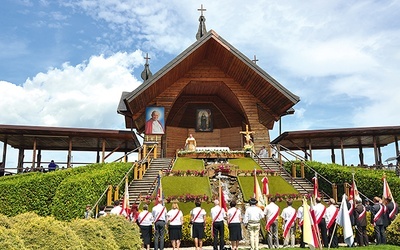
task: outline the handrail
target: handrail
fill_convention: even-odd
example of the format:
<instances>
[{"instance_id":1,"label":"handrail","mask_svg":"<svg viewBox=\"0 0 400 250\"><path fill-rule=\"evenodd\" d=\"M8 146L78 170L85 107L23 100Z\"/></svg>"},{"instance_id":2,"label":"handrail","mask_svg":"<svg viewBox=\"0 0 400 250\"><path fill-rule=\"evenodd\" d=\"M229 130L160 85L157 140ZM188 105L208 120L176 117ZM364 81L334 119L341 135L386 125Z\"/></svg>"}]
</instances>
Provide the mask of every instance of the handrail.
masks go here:
<instances>
[{"instance_id":1,"label":"handrail","mask_svg":"<svg viewBox=\"0 0 400 250\"><path fill-rule=\"evenodd\" d=\"M143 149L143 146L141 146L137 147L137 148L130 151L126 153L122 156L114 160L113 162L116 162L121 160L127 156L135 152L135 151L139 151L142 147Z\"/></svg>"},{"instance_id":2,"label":"handrail","mask_svg":"<svg viewBox=\"0 0 400 250\"><path fill-rule=\"evenodd\" d=\"M304 159L300 161L313 172L314 172L314 176L315 175L318 177L316 178L321 177L321 179L325 181L332 186L333 186L333 183L317 172L317 171L307 164L304 158L300 157L298 158ZM275 148L280 157L284 157L286 160L287 161L293 164L293 161L288 158L284 155L282 154L280 150L278 151L275 147L275 145L271 144L271 147ZM331 196L329 195L321 189L319 189L319 192L321 192L327 197L331 198ZM288 150L284 151L290 154L291 153L298 156L297 154L289 150L290 149L284 148ZM281 166L281 168L283 168L290 176L290 174L286 169ZM312 184L308 179L306 179L308 182ZM278 164L282 165L279 163L278 163Z\"/></svg>"},{"instance_id":3,"label":"handrail","mask_svg":"<svg viewBox=\"0 0 400 250\"><path fill-rule=\"evenodd\" d=\"M151 148L146 156L142 159L134 163L130 169L127 172L117 186L118 187L120 187L124 181L125 179L134 168L137 165L141 164L146 161L148 161L149 155L152 152L153 148ZM92 211L99 205L101 201L104 197L107 192L109 187L107 185L107 187L103 193L92 208L91 211Z\"/></svg>"}]
</instances>

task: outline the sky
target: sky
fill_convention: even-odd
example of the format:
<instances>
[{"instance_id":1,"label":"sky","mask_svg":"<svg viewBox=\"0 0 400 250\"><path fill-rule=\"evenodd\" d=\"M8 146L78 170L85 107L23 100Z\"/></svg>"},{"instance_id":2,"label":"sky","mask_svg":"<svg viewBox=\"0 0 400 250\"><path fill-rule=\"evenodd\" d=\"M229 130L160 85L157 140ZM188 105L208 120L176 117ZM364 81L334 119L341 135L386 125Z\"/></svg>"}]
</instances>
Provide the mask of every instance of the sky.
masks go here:
<instances>
[{"instance_id":1,"label":"sky","mask_svg":"<svg viewBox=\"0 0 400 250\"><path fill-rule=\"evenodd\" d=\"M113 129L125 129L123 116L117 114L117 107L122 91L132 91L143 82L140 76L145 62L144 57L148 52L151 72L155 73L196 41L200 13L198 9L203 4L207 30L213 30L249 58L257 57L257 64L290 91L300 97L300 102L294 106L295 114L283 117L281 131L399 125L400 119L398 115L400 84L400 1L311 0L307 1L293 0L272 1L210 0L197 1L159 0L140 1L134 0L3 0L0 10L0 111L0 124ZM329 161L331 152L314 152L314 160ZM394 145L383 149L383 159L394 156ZM348 164L358 164L357 151L354 156L345 154ZM373 151L365 151L365 159L368 164L373 164ZM279 136L279 122L270 133L271 140ZM16 156L8 156L7 165L16 162Z\"/></svg>"}]
</instances>

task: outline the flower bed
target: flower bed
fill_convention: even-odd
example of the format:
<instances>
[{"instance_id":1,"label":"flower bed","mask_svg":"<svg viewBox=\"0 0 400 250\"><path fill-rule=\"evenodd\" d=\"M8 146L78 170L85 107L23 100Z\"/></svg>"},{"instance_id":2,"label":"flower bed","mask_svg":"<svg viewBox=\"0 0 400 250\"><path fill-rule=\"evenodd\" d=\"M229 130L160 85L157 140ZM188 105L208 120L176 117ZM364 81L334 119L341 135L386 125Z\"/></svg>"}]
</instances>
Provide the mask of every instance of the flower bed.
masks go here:
<instances>
[{"instance_id":1,"label":"flower bed","mask_svg":"<svg viewBox=\"0 0 400 250\"><path fill-rule=\"evenodd\" d=\"M178 157L201 158L241 158L245 157L245 152L243 151L235 151L217 150L213 150L195 151L191 151L182 150L178 151Z\"/></svg>"},{"instance_id":2,"label":"flower bed","mask_svg":"<svg viewBox=\"0 0 400 250\"><path fill-rule=\"evenodd\" d=\"M174 195L166 197L165 196L165 200L167 203L176 202L190 202L199 201L206 202L210 202L210 198L206 195L198 195L187 194L183 195ZM142 200L147 204L149 204L155 201L156 197L154 196L145 196L147 197L142 197Z\"/></svg>"}]
</instances>

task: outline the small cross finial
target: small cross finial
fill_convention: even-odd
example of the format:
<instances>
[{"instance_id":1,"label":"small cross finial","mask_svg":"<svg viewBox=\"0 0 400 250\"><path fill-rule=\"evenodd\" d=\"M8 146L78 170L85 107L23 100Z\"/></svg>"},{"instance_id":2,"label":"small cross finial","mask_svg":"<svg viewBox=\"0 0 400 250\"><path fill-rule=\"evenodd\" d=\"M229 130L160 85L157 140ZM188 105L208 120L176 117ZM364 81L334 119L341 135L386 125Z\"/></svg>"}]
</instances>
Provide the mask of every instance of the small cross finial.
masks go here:
<instances>
[{"instance_id":1,"label":"small cross finial","mask_svg":"<svg viewBox=\"0 0 400 250\"><path fill-rule=\"evenodd\" d=\"M256 62L260 60L256 59L256 55L254 55L254 59L252 61L256 64L258 63Z\"/></svg>"},{"instance_id":2,"label":"small cross finial","mask_svg":"<svg viewBox=\"0 0 400 250\"><path fill-rule=\"evenodd\" d=\"M203 16L203 11L205 11L207 10L203 8L203 4L201 4L201 8L197 10L201 12L201 16Z\"/></svg>"},{"instance_id":3,"label":"small cross finial","mask_svg":"<svg viewBox=\"0 0 400 250\"><path fill-rule=\"evenodd\" d=\"M146 53L146 57L143 58L146 59L146 64L148 64L148 60L152 58L150 58L148 57L148 53Z\"/></svg>"}]
</instances>

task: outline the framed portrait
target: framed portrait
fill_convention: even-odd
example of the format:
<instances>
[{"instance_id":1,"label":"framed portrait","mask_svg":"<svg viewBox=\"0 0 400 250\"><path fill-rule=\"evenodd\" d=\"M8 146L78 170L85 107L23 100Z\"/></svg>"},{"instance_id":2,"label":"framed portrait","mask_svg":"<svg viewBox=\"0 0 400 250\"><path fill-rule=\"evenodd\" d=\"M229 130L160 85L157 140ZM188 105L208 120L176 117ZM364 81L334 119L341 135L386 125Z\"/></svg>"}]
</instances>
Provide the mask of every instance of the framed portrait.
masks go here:
<instances>
[{"instance_id":1,"label":"framed portrait","mask_svg":"<svg viewBox=\"0 0 400 250\"><path fill-rule=\"evenodd\" d=\"M210 109L197 109L196 112L196 131L201 132L212 132L213 130L213 125L212 114Z\"/></svg>"},{"instance_id":2,"label":"framed portrait","mask_svg":"<svg viewBox=\"0 0 400 250\"><path fill-rule=\"evenodd\" d=\"M164 111L164 107L152 106L148 107L146 107L146 111L145 114L146 118L145 129L145 133L146 135L159 134L164 134L165 132L165 126Z\"/></svg>"}]
</instances>

